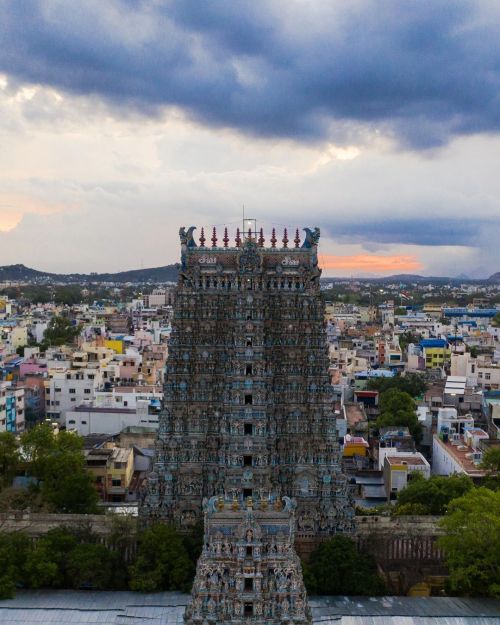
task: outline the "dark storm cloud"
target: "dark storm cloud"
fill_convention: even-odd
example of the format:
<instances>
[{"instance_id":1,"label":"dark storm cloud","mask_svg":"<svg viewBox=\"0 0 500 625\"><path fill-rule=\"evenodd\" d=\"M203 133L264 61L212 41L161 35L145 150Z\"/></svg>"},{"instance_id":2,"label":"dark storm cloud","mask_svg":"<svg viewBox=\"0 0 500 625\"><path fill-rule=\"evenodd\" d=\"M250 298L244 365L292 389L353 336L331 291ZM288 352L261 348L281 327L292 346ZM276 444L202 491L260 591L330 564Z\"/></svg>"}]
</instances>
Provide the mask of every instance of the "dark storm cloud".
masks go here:
<instances>
[{"instance_id":1,"label":"dark storm cloud","mask_svg":"<svg viewBox=\"0 0 500 625\"><path fill-rule=\"evenodd\" d=\"M231 127L258 136L309 140L344 137L346 124L376 127L395 135L403 143L419 149L443 144L456 135L500 130L500 39L497 34L500 12L492 2L456 0L363 0L333 3L302 3L255 0L251 2L182 0L176 2L115 0L76 2L69 0L0 0L0 69L18 80L53 85L82 95L93 94L148 115L159 114L165 106L175 105L206 125Z\"/></svg>"},{"instance_id":2,"label":"dark storm cloud","mask_svg":"<svg viewBox=\"0 0 500 625\"><path fill-rule=\"evenodd\" d=\"M400 219L387 216L377 221L347 222L338 221L333 225L325 227L329 235L340 241L345 240L352 243L406 244L432 246L475 246L486 231L498 231L498 220L479 219L470 217L463 219L450 218L446 219L437 217L425 219L415 218Z\"/></svg>"}]
</instances>

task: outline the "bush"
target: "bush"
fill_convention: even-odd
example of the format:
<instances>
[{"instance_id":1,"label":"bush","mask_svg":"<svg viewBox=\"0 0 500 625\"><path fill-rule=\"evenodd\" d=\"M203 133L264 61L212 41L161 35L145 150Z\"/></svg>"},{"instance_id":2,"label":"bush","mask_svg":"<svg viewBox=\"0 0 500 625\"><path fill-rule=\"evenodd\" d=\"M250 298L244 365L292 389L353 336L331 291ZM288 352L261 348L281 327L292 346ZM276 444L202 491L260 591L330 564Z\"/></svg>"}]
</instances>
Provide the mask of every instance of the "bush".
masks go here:
<instances>
[{"instance_id":1,"label":"bush","mask_svg":"<svg viewBox=\"0 0 500 625\"><path fill-rule=\"evenodd\" d=\"M359 553L354 543L350 538L338 535L328 540L317 547L311 555L309 563L303 565L304 579L308 592L312 594L327 595L379 595L384 593L386 587L377 574L376 563L370 555Z\"/></svg>"},{"instance_id":2,"label":"bush","mask_svg":"<svg viewBox=\"0 0 500 625\"><path fill-rule=\"evenodd\" d=\"M162 590L178 590L188 592L191 586L195 570L194 565L190 559L182 538L174 527L160 522L143 531L139 536L136 562L129 568L130 574L130 588L137 591L152 592Z\"/></svg>"},{"instance_id":3,"label":"bush","mask_svg":"<svg viewBox=\"0 0 500 625\"><path fill-rule=\"evenodd\" d=\"M433 476L426 480L417 473L409 483L398 495L396 506L394 512L395 515L416 514L441 515L445 513L448 505L452 500L463 495L473 488L473 482L468 476L464 475L438 476Z\"/></svg>"},{"instance_id":4,"label":"bush","mask_svg":"<svg viewBox=\"0 0 500 625\"><path fill-rule=\"evenodd\" d=\"M449 589L455 593L468 596L487 596L500 598L500 493L483 487L473 489L450 503L446 514L440 525L446 534L438 540L444 550L447 564L450 570Z\"/></svg>"}]
</instances>

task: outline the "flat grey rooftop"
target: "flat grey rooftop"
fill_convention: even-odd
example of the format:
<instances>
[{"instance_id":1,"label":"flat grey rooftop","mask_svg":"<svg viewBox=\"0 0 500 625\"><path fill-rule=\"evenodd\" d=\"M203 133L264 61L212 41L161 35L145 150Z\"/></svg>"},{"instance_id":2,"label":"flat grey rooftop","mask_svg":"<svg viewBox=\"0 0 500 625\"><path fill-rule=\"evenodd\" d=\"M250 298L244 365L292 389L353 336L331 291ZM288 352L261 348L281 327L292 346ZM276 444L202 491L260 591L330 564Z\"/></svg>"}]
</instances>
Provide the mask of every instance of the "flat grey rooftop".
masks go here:
<instances>
[{"instance_id":1,"label":"flat grey rooftop","mask_svg":"<svg viewBox=\"0 0 500 625\"><path fill-rule=\"evenodd\" d=\"M172 592L145 594L130 592L41 591L20 591L14 599L0 601L0 625L181 625L188 595ZM370 598L364 597L311 597L310 602L315 624L322 625L500 625L500 601L485 599L385 597Z\"/></svg>"}]
</instances>

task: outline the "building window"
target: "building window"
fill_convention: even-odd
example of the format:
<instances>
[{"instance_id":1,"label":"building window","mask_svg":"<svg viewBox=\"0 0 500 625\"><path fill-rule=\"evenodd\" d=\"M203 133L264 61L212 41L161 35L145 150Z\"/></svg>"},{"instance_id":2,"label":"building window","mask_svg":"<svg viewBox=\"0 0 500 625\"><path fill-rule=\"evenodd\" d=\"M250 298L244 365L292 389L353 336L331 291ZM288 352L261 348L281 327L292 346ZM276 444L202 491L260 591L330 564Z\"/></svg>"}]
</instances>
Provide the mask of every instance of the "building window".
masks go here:
<instances>
[{"instance_id":1,"label":"building window","mask_svg":"<svg viewBox=\"0 0 500 625\"><path fill-rule=\"evenodd\" d=\"M245 402L244 400L245 405L251 405L253 402L253 398L251 394L245 394Z\"/></svg>"},{"instance_id":2,"label":"building window","mask_svg":"<svg viewBox=\"0 0 500 625\"><path fill-rule=\"evenodd\" d=\"M243 459L244 463L243 461L244 466L252 466L252 456L250 455L244 455Z\"/></svg>"},{"instance_id":3,"label":"building window","mask_svg":"<svg viewBox=\"0 0 500 625\"><path fill-rule=\"evenodd\" d=\"M253 368L251 364L247 364L246 367L245 372L247 376L248 376L252 375L253 371Z\"/></svg>"},{"instance_id":4,"label":"building window","mask_svg":"<svg viewBox=\"0 0 500 625\"><path fill-rule=\"evenodd\" d=\"M76 389L72 388L70 390L69 388L69 392L70 394L74 394L76 393Z\"/></svg>"},{"instance_id":5,"label":"building window","mask_svg":"<svg viewBox=\"0 0 500 625\"><path fill-rule=\"evenodd\" d=\"M91 393L91 389L84 389L84 394L89 394Z\"/></svg>"},{"instance_id":6,"label":"building window","mask_svg":"<svg viewBox=\"0 0 500 625\"><path fill-rule=\"evenodd\" d=\"M253 578L245 578L245 583L244 588L246 592L252 592L253 590Z\"/></svg>"},{"instance_id":7,"label":"building window","mask_svg":"<svg viewBox=\"0 0 500 625\"><path fill-rule=\"evenodd\" d=\"M251 347L252 345L253 340L252 337L246 337L246 345L247 347Z\"/></svg>"},{"instance_id":8,"label":"building window","mask_svg":"<svg viewBox=\"0 0 500 625\"><path fill-rule=\"evenodd\" d=\"M112 486L115 487L119 487L123 484L122 483L121 479L112 479Z\"/></svg>"},{"instance_id":9,"label":"building window","mask_svg":"<svg viewBox=\"0 0 500 625\"><path fill-rule=\"evenodd\" d=\"M490 380L491 378L491 374L489 373L485 373L485 378L486 380Z\"/></svg>"},{"instance_id":10,"label":"building window","mask_svg":"<svg viewBox=\"0 0 500 625\"><path fill-rule=\"evenodd\" d=\"M249 423L245 423L244 426L244 434L247 435L253 435L253 424Z\"/></svg>"},{"instance_id":11,"label":"building window","mask_svg":"<svg viewBox=\"0 0 500 625\"><path fill-rule=\"evenodd\" d=\"M249 603L245 603L244 606L244 615L245 617L249 617L253 616L253 604Z\"/></svg>"},{"instance_id":12,"label":"building window","mask_svg":"<svg viewBox=\"0 0 500 625\"><path fill-rule=\"evenodd\" d=\"M87 421L86 420L82 420L81 423L81 425L87 425Z\"/></svg>"}]
</instances>

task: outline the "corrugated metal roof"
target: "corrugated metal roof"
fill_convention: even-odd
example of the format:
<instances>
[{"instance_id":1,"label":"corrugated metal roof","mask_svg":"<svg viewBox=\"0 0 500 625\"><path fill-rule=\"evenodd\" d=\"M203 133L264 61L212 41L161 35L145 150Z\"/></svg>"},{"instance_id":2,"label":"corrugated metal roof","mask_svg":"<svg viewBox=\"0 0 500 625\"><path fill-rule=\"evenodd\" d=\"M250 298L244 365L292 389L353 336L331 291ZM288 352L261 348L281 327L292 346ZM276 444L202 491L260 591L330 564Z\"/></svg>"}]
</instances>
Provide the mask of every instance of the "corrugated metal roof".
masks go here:
<instances>
[{"instance_id":1,"label":"corrugated metal roof","mask_svg":"<svg viewBox=\"0 0 500 625\"><path fill-rule=\"evenodd\" d=\"M182 625L184 609L189 595L172 592L145 594L129 592L43 591L21 591L14 599L0 601L0 624L5 625L142 625ZM386 597L369 598L364 597L312 597L310 601L315 625L500 625L500 602L486 599Z\"/></svg>"}]
</instances>

